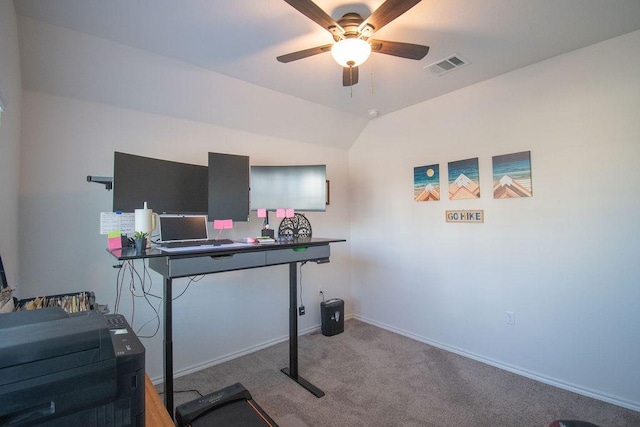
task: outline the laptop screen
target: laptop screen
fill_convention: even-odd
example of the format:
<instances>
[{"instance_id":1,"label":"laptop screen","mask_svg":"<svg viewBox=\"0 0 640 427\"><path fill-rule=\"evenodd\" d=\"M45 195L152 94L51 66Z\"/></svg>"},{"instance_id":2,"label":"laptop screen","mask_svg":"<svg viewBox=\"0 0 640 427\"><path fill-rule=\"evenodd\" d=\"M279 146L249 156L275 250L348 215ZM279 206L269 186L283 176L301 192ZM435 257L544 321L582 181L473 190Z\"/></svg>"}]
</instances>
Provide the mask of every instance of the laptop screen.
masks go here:
<instances>
[{"instance_id":1,"label":"laptop screen","mask_svg":"<svg viewBox=\"0 0 640 427\"><path fill-rule=\"evenodd\" d=\"M159 215L159 221L160 239L162 243L171 242L189 241L194 240L204 240L208 239L207 215Z\"/></svg>"}]
</instances>

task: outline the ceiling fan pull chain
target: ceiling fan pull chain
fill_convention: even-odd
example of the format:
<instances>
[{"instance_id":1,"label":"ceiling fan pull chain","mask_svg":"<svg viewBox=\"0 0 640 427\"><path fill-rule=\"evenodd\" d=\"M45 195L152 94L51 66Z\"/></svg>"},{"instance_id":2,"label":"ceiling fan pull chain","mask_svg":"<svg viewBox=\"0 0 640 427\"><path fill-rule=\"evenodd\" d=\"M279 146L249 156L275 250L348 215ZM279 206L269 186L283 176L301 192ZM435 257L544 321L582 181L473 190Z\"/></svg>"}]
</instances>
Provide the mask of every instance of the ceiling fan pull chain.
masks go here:
<instances>
[{"instance_id":1,"label":"ceiling fan pull chain","mask_svg":"<svg viewBox=\"0 0 640 427\"><path fill-rule=\"evenodd\" d=\"M353 67L351 66L349 67L350 81L350 97L353 98Z\"/></svg>"},{"instance_id":2,"label":"ceiling fan pull chain","mask_svg":"<svg viewBox=\"0 0 640 427\"><path fill-rule=\"evenodd\" d=\"M370 65L370 92L373 96L374 92L374 83L373 79L374 75L373 70L373 63L374 61L372 60L369 65Z\"/></svg>"},{"instance_id":3,"label":"ceiling fan pull chain","mask_svg":"<svg viewBox=\"0 0 640 427\"><path fill-rule=\"evenodd\" d=\"M373 72L371 72L371 80L370 91L373 96L374 93L374 89L373 76Z\"/></svg>"}]
</instances>

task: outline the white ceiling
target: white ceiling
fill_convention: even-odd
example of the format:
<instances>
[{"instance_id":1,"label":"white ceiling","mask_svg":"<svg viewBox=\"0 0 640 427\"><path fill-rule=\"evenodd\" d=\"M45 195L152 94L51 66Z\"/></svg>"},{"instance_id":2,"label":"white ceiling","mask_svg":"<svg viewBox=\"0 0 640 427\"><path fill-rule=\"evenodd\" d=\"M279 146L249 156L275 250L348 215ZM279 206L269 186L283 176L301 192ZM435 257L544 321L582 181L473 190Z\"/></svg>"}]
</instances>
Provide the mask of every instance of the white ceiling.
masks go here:
<instances>
[{"instance_id":1,"label":"white ceiling","mask_svg":"<svg viewBox=\"0 0 640 427\"><path fill-rule=\"evenodd\" d=\"M375 53L360 69L360 81L352 90L341 85L341 69L327 53L285 64L276 61L276 56L332 42L332 35L281 0L14 0L17 14L169 57L267 88L362 117L374 108L385 114L572 50L640 29L640 0L424 0L375 34L375 38L429 45L429 54L420 62ZM352 3L336 0L315 0L316 4L335 19L352 10L366 16L382 4L383 0L368 0ZM470 61L470 65L440 77L423 68L454 53Z\"/></svg>"}]
</instances>

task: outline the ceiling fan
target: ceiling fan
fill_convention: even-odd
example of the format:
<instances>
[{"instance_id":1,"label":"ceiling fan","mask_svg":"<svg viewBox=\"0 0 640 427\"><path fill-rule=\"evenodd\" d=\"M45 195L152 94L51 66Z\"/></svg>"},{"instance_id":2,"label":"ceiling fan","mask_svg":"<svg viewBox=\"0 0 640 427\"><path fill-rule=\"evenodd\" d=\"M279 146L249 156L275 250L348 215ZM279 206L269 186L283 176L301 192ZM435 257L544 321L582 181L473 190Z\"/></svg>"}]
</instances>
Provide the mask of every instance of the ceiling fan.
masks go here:
<instances>
[{"instance_id":1,"label":"ceiling fan","mask_svg":"<svg viewBox=\"0 0 640 427\"><path fill-rule=\"evenodd\" d=\"M368 57L371 52L375 52L410 59L419 60L425 57L429 50L428 46L409 43L388 41L371 38L374 33L416 5L422 0L387 0L367 18L363 19L358 13L347 13L340 19L336 21L311 0L284 0L301 13L327 30L333 37L334 43L328 44L278 56L276 60L286 63L330 51L335 59L343 68L343 86L352 86L358 82L358 68Z\"/></svg>"}]
</instances>

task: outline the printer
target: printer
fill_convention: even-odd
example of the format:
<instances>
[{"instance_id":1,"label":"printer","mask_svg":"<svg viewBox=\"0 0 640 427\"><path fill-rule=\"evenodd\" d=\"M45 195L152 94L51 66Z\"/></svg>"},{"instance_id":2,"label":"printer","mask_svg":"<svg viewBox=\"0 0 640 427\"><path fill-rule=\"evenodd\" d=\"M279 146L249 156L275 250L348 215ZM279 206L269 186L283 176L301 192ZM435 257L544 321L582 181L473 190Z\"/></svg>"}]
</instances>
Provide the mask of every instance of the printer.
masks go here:
<instances>
[{"instance_id":1,"label":"printer","mask_svg":"<svg viewBox=\"0 0 640 427\"><path fill-rule=\"evenodd\" d=\"M61 308L43 308L41 309L0 314L0 426L67 426L71 425L103 427L144 426L145 349L122 315L114 314L105 315L94 310L70 315Z\"/></svg>"}]
</instances>

